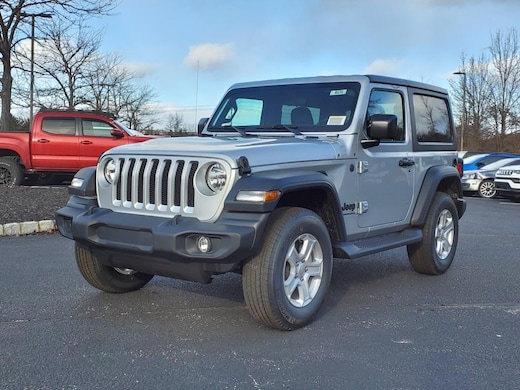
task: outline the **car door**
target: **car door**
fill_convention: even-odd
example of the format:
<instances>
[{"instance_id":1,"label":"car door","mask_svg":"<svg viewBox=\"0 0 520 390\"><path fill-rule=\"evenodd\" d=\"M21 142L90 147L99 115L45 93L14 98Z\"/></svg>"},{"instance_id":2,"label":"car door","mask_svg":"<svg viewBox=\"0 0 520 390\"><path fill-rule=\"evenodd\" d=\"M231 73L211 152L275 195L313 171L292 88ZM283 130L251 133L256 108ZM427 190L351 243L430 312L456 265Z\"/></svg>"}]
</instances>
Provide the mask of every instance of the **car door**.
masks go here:
<instances>
[{"instance_id":1,"label":"car door","mask_svg":"<svg viewBox=\"0 0 520 390\"><path fill-rule=\"evenodd\" d=\"M123 133L123 137L115 137L111 135L111 131L116 127L109 122L98 119L82 118L81 123L81 134L79 143L80 155L80 163L83 167L96 165L99 157L102 153L114 147L128 142L128 135Z\"/></svg>"},{"instance_id":2,"label":"car door","mask_svg":"<svg viewBox=\"0 0 520 390\"><path fill-rule=\"evenodd\" d=\"M34 168L40 170L52 170L73 171L79 169L79 146L77 132L76 118L60 117L44 117L34 124L31 149L33 165Z\"/></svg>"},{"instance_id":3,"label":"car door","mask_svg":"<svg viewBox=\"0 0 520 390\"><path fill-rule=\"evenodd\" d=\"M412 143L408 134L409 120L405 116L405 108L406 95L404 89L396 89L374 88L371 92L367 114L367 118L374 114L391 114L397 116L398 131L395 139L381 140L379 145L366 148L360 146L357 170L358 186L357 221L359 228L366 228L384 225L393 226L404 224L410 212L414 191L415 161L412 151ZM360 139L366 135L360 134Z\"/></svg>"}]
</instances>

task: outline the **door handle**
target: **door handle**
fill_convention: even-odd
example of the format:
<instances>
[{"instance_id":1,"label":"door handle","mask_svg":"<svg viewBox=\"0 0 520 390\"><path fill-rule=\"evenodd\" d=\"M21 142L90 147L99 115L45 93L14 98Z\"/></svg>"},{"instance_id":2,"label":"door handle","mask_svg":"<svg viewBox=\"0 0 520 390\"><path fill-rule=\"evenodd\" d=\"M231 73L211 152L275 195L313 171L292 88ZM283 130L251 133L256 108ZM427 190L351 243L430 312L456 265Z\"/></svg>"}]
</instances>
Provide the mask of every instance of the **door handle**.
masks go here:
<instances>
[{"instance_id":1,"label":"door handle","mask_svg":"<svg viewBox=\"0 0 520 390\"><path fill-rule=\"evenodd\" d=\"M80 143L85 145L92 144L93 142L86 140L82 141Z\"/></svg>"},{"instance_id":2,"label":"door handle","mask_svg":"<svg viewBox=\"0 0 520 390\"><path fill-rule=\"evenodd\" d=\"M48 143L51 142L47 139L38 139L37 142L42 143Z\"/></svg>"},{"instance_id":3,"label":"door handle","mask_svg":"<svg viewBox=\"0 0 520 390\"><path fill-rule=\"evenodd\" d=\"M412 159L408 158L404 158L404 159L399 160L399 166L402 167L407 167L415 165L415 161Z\"/></svg>"}]
</instances>

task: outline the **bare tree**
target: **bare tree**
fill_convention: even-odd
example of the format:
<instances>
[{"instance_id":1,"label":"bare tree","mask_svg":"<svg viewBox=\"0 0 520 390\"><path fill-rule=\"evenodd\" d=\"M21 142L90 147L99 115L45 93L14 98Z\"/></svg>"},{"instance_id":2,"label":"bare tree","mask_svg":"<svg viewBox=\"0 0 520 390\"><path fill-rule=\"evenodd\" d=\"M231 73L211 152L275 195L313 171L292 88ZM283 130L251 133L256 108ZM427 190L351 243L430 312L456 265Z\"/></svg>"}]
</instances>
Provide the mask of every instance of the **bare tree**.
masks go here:
<instances>
[{"instance_id":1,"label":"bare tree","mask_svg":"<svg viewBox=\"0 0 520 390\"><path fill-rule=\"evenodd\" d=\"M79 104L83 104L87 101L89 90L87 89L89 73L91 68L90 64L94 61L101 43L101 33L91 30L82 23L74 24L55 23L49 26L46 33L47 39L40 45L38 58L34 63L35 72L38 76L37 96L35 102L39 107L64 108L72 110ZM21 63L27 62L28 58L26 50L21 50L17 52L22 59Z\"/></svg>"},{"instance_id":2,"label":"bare tree","mask_svg":"<svg viewBox=\"0 0 520 390\"><path fill-rule=\"evenodd\" d=\"M496 120L498 127L497 131L503 138L507 133L509 120L514 117L515 110L518 110L518 105L520 101L520 48L517 31L513 28L504 33L498 30L491 38L491 44L489 48L491 56L491 62L494 68L494 77L493 75L491 94L493 110L496 116Z\"/></svg>"},{"instance_id":3,"label":"bare tree","mask_svg":"<svg viewBox=\"0 0 520 390\"><path fill-rule=\"evenodd\" d=\"M150 86L141 84L144 75L133 72L125 66L120 56L116 54L110 55L98 55L96 60L91 62L87 75L89 92L85 100L85 104L94 110L107 111L119 117L131 127L140 130L149 128L158 123L157 115L153 106L156 93Z\"/></svg>"},{"instance_id":4,"label":"bare tree","mask_svg":"<svg viewBox=\"0 0 520 390\"><path fill-rule=\"evenodd\" d=\"M123 65L123 60L118 54L98 55L95 60L90 64L91 67L86 77L86 82L88 87L90 99L87 105L94 110L111 112L117 115L121 109L119 96L117 94L120 85L130 82L134 77Z\"/></svg>"},{"instance_id":5,"label":"bare tree","mask_svg":"<svg viewBox=\"0 0 520 390\"><path fill-rule=\"evenodd\" d=\"M469 61L463 52L461 56L461 65L459 69L466 75L450 81L452 98L459 113L462 113L463 100L465 99L467 114L465 120L466 145L477 150L494 148L498 150L511 150L511 143L509 134L518 130L520 114L520 45L516 29L509 29L506 33L499 31L491 35L491 42L486 53L482 54L478 58L470 57Z\"/></svg>"},{"instance_id":6,"label":"bare tree","mask_svg":"<svg viewBox=\"0 0 520 390\"><path fill-rule=\"evenodd\" d=\"M491 77L489 59L484 53L477 60L474 56L467 59L465 53L461 53L461 71L465 73L465 77L458 77L450 80L450 85L452 89L451 96L454 102L462 122L465 121L465 144L468 149L475 149L479 148L479 140L483 137L487 137L494 126L490 126L489 113L491 102ZM466 115L463 119L463 104L465 104Z\"/></svg>"},{"instance_id":7,"label":"bare tree","mask_svg":"<svg viewBox=\"0 0 520 390\"><path fill-rule=\"evenodd\" d=\"M187 132L187 130L185 124L184 118L181 114L177 113L173 114L168 115L166 124L165 128L168 132L170 136L179 135L183 133Z\"/></svg>"},{"instance_id":8,"label":"bare tree","mask_svg":"<svg viewBox=\"0 0 520 390\"><path fill-rule=\"evenodd\" d=\"M78 20L82 18L107 14L113 10L120 0L0 0L0 53L2 66L1 89L0 98L2 107L0 131L8 131L10 127L10 116L13 81L12 72L12 55L17 44L22 40L32 36L29 32L31 24L37 19L39 25L44 25L49 19L39 18L44 15L52 15L54 19Z\"/></svg>"},{"instance_id":9,"label":"bare tree","mask_svg":"<svg viewBox=\"0 0 520 390\"><path fill-rule=\"evenodd\" d=\"M141 129L153 126L158 121L152 105L155 94L151 87L141 85L140 80L142 76L125 67L122 58L116 54L104 55L99 52L101 41L101 33L92 31L80 24L74 25L61 23L52 25L47 32L48 39L41 45L41 53L37 58L35 67L39 75L36 88L38 104L42 107L51 108L66 108L72 110L79 107L108 112L121 118L134 128ZM27 63L27 54L22 51L19 56L22 60L19 64Z\"/></svg>"},{"instance_id":10,"label":"bare tree","mask_svg":"<svg viewBox=\"0 0 520 390\"><path fill-rule=\"evenodd\" d=\"M121 100L121 110L119 114L122 120L126 122L128 126L137 130L141 130L150 129L160 121L153 106L153 102L156 96L156 94L151 87L146 85L142 86L135 83L133 84L121 85L118 95Z\"/></svg>"}]
</instances>

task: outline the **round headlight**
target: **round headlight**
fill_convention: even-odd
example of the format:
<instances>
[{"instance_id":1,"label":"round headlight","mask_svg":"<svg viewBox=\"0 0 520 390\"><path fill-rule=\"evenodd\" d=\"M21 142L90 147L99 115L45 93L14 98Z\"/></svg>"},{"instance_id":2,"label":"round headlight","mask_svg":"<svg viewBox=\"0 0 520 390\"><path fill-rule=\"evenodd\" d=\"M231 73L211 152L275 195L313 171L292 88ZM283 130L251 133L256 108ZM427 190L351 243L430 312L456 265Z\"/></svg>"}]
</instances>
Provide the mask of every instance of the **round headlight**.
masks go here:
<instances>
[{"instance_id":1,"label":"round headlight","mask_svg":"<svg viewBox=\"0 0 520 390\"><path fill-rule=\"evenodd\" d=\"M206 183L209 188L216 193L221 191L224 187L226 183L227 179L227 175L223 166L219 163L212 163L208 168L206 172Z\"/></svg>"},{"instance_id":2,"label":"round headlight","mask_svg":"<svg viewBox=\"0 0 520 390\"><path fill-rule=\"evenodd\" d=\"M106 162L104 170L104 175L107 182L111 184L114 182L116 175L116 165L114 160L112 159L111 159Z\"/></svg>"}]
</instances>

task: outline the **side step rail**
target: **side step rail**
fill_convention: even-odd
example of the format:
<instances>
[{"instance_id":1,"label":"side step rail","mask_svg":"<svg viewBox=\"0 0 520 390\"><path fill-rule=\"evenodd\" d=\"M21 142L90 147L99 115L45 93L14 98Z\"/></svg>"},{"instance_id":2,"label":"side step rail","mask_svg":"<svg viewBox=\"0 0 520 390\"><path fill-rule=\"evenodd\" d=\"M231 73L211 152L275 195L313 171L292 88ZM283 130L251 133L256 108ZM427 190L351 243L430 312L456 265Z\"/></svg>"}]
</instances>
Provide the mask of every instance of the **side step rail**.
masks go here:
<instances>
[{"instance_id":1,"label":"side step rail","mask_svg":"<svg viewBox=\"0 0 520 390\"><path fill-rule=\"evenodd\" d=\"M403 232L392 233L380 236L372 237L350 242L336 242L333 244L334 256L340 258L353 259L391 249L407 245L421 241L423 237L421 229L412 228L402 231Z\"/></svg>"}]
</instances>

